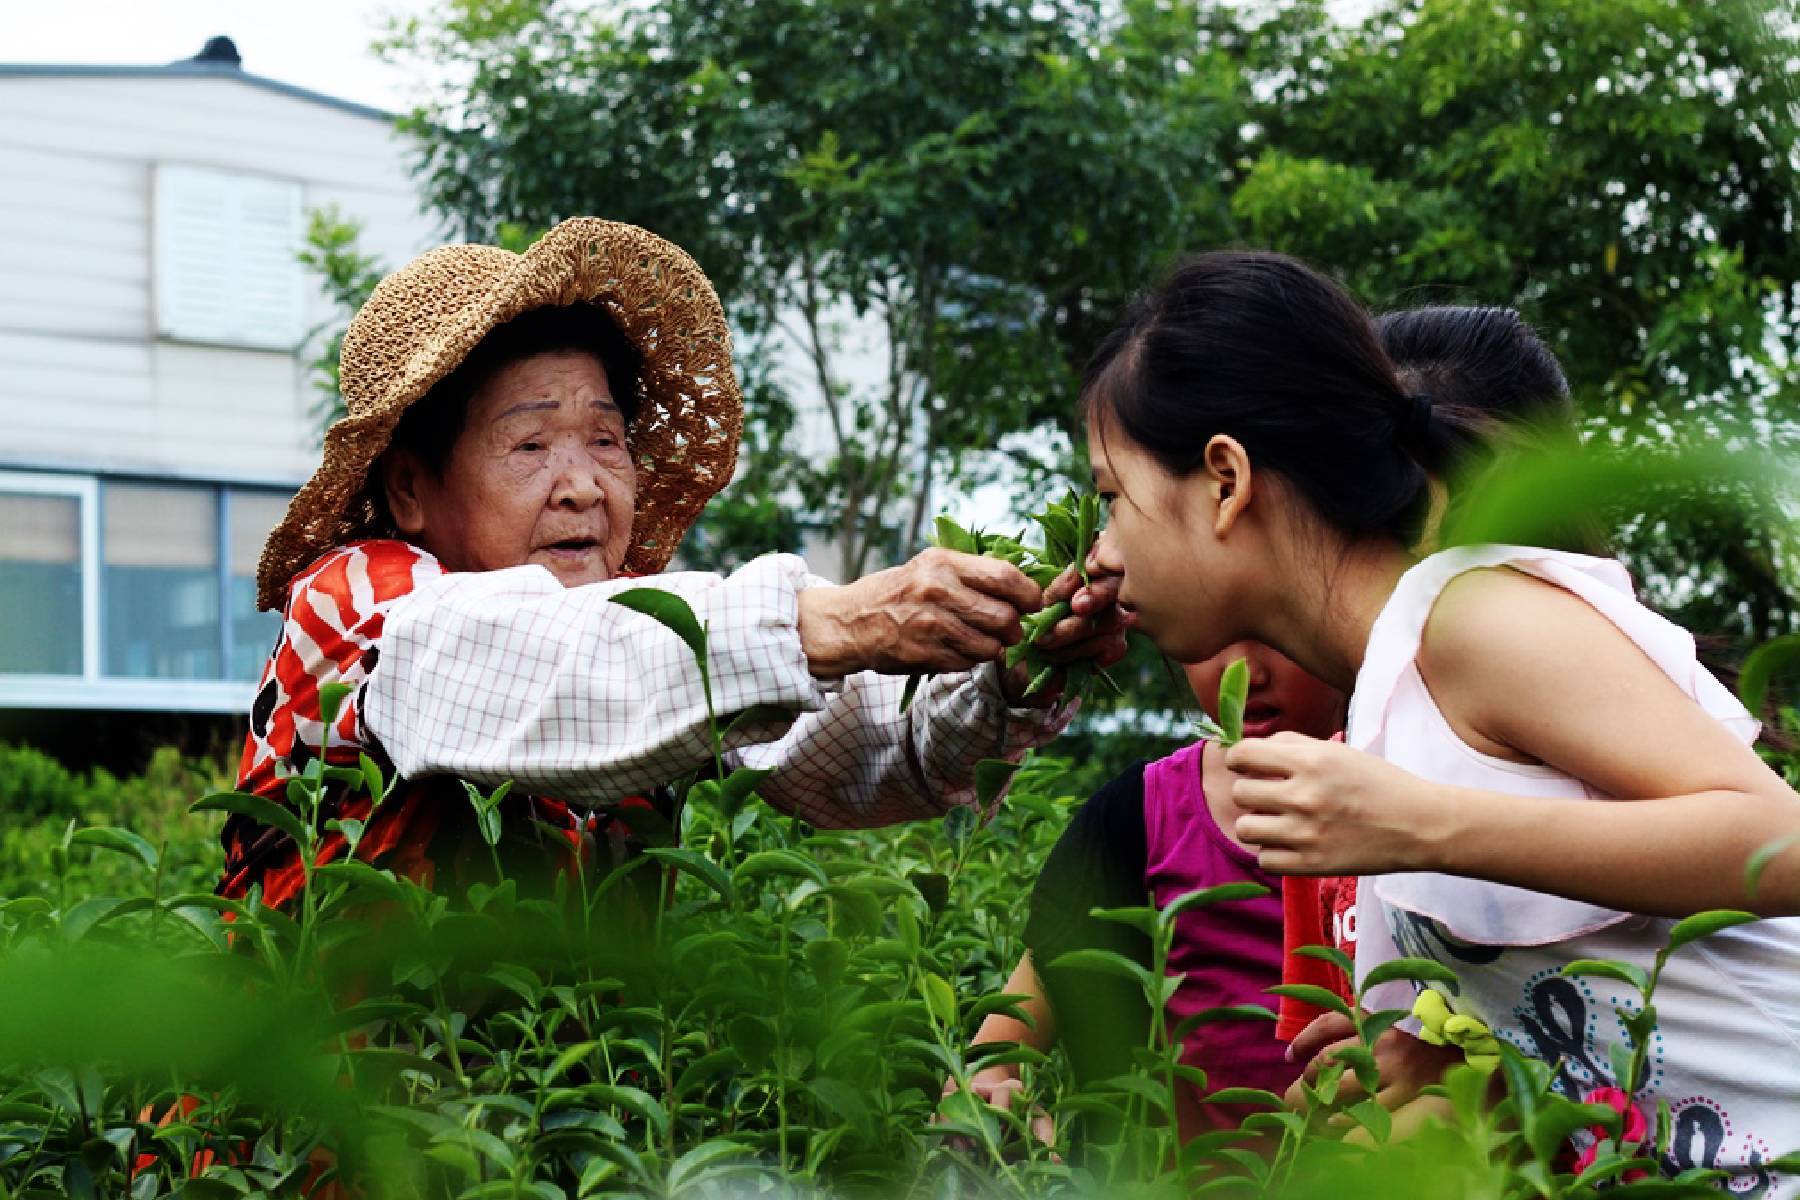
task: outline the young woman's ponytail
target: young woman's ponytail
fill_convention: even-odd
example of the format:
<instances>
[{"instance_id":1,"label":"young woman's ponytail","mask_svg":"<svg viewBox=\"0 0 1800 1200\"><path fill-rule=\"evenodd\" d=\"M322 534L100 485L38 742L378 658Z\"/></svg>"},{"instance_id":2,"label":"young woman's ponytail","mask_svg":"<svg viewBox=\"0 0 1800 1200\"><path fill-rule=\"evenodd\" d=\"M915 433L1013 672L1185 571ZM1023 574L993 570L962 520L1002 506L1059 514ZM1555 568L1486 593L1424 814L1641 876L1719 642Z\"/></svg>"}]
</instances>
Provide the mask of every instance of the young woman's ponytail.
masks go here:
<instances>
[{"instance_id":1,"label":"young woman's ponytail","mask_svg":"<svg viewBox=\"0 0 1800 1200\"><path fill-rule=\"evenodd\" d=\"M1432 393L1419 391L1406 394L1396 420L1396 434L1399 447L1433 478L1448 478L1468 461L1473 452L1488 445L1495 418L1487 410L1439 401Z\"/></svg>"}]
</instances>

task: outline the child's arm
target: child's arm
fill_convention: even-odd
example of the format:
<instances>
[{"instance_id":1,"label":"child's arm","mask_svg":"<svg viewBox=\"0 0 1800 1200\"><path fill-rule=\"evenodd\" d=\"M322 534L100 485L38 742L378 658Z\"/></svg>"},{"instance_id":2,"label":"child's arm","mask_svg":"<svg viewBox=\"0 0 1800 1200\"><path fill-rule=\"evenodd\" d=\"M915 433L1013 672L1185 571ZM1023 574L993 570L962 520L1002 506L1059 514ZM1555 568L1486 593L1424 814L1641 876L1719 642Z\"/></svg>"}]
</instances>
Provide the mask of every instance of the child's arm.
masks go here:
<instances>
[{"instance_id":1,"label":"child's arm","mask_svg":"<svg viewBox=\"0 0 1800 1200\"><path fill-rule=\"evenodd\" d=\"M1002 1012L989 1014L974 1034L973 1045L1014 1042L1047 1054L1056 1041L1053 1014L1032 962L1031 953L1023 954L1005 986L1004 992L1026 996L1017 1005L1030 1021L1030 1025ZM984 1102L1003 1109L1011 1109L1014 1096L1024 1088L1019 1064L1009 1063L980 1068L969 1077L970 1092ZM1046 1145L1054 1145L1054 1128L1051 1117L1035 1110L1030 1123L1033 1135ZM952 1078L945 1081L943 1091L946 1096L957 1089L956 1079Z\"/></svg>"},{"instance_id":2,"label":"child's arm","mask_svg":"<svg viewBox=\"0 0 1800 1200\"><path fill-rule=\"evenodd\" d=\"M1800 914L1800 853L1776 855L1754 897L1747 892L1744 870L1756 850L1800 833L1800 798L1745 745L1682 691L1607 619L1573 594L1512 572L1478 572L1452 581L1429 623L1419 663L1440 709L1462 740L1484 753L1554 766L1616 802L1533 797L1432 784L1360 751L1286 734L1233 746L1226 761L1241 776L1232 794L1246 814L1236 827L1239 838L1259 847L1265 868L1296 873L1375 873L1426 870L1476 877L1631 912L1678 918L1707 908L1747 908L1765 915Z\"/></svg>"},{"instance_id":3,"label":"child's arm","mask_svg":"<svg viewBox=\"0 0 1800 1200\"><path fill-rule=\"evenodd\" d=\"M1028 949L1021 957L1004 988L1005 993L1026 996L1017 1005L1031 1021L1028 1025L1005 1013L993 1013L987 1016L977 1030L973 1040L974 1044L1006 1042L1015 1042L1046 1054L1055 1044L1054 1015L1033 964L1031 953Z\"/></svg>"}]
</instances>

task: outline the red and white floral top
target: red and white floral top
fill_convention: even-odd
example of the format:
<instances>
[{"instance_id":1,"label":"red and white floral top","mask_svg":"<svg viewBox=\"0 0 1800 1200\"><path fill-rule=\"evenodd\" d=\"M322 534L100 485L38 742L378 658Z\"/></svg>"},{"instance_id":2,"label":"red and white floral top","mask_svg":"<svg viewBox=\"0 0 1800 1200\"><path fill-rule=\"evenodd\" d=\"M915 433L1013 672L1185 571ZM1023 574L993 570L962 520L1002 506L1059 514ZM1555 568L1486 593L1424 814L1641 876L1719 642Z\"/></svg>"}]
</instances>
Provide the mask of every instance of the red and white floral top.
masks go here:
<instances>
[{"instance_id":1,"label":"red and white floral top","mask_svg":"<svg viewBox=\"0 0 1800 1200\"><path fill-rule=\"evenodd\" d=\"M423 580L447 573L432 555L397 540L359 542L326 554L293 582L279 641L266 664L250 716L250 727L239 766L238 788L285 805L288 777L305 769L323 743L328 764L355 768L366 751L390 778L394 767L380 746L366 735L359 718L362 685L379 661L379 646L389 608ZM435 880L444 804L461 817L468 801L458 781L440 777L399 784L368 826L357 853L429 887ZM236 815L223 828L226 862L220 893L239 898L260 882L265 903L279 907L299 892L304 878L296 846L278 831ZM564 831L576 856L595 831L595 819L547 797L524 797L538 819ZM341 786L329 790L327 817L368 820L372 802L368 795L344 796ZM321 687L337 681L351 686L326 743L319 698ZM328 832L321 841L318 864L342 858L347 843L340 833ZM644 799L630 796L622 804L649 805Z\"/></svg>"}]
</instances>

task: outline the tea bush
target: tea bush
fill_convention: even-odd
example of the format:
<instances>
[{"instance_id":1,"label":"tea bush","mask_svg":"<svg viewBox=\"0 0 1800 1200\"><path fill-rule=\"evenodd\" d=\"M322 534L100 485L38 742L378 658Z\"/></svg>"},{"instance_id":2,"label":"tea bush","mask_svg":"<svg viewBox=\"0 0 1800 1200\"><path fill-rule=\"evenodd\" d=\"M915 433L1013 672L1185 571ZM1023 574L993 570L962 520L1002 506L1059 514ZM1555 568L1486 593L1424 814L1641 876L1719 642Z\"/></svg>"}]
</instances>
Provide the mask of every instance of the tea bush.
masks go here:
<instances>
[{"instance_id":1,"label":"tea bush","mask_svg":"<svg viewBox=\"0 0 1800 1200\"><path fill-rule=\"evenodd\" d=\"M643 822L648 853L613 869L481 882L453 899L356 860L312 868L306 902L287 912L219 898L190 880L202 856L174 837L156 843L127 828L41 824L48 866L42 885L0 902L0 1185L12 1196L330 1194L374 1197L580 1197L602 1195L862 1195L1217 1194L1242 1197L1713 1195L1714 1172L1636 1181L1669 1137L1665 1120L1648 1146L1622 1143L1619 1112L1555 1095L1549 1067L1499 1045L1496 1071L1459 1066L1444 1081L1440 1123L1398 1141L1382 1108L1338 1099L1341 1073L1370 1071L1366 1052L1324 1072L1299 1112L1246 1089L1216 1096L1258 1108L1241 1130L1204 1135L1179 1148L1170 1130L1174 1087L1205 1080L1179 1063L1162 1029L1129 1076L1079 1088L1056 1059L1017 1046L967 1046L983 1015L1011 1007L1000 988L1019 951L1024 904L1036 869L1074 804L1061 759L982 764L977 787L991 820L959 808L941 821L876 832L823 832L759 806L755 771L690 780L678 830ZM942 1084L1002 1058L1022 1064L1031 1098L1055 1120L1055 1147L1028 1136L1028 1112L992 1110ZM1129 975L1156 996L1177 911L1242 895L1242 884L1115 916L1147 931L1158 953L1154 970L1099 955L1090 966ZM321 835L310 822L328 782L386 790L379 770L326 767L318 757L290 784L300 817L280 817L309 845ZM1678 926L1670 950L1741 919L1744 914L1704 914ZM1564 1151L1570 1132L1599 1129L1599 1151L1578 1170ZM1439 979L1443 966L1403 959L1389 977ZM1368 1043L1403 1013L1358 1014ZM200 807L253 810L256 799L223 794ZM501 795L470 794L478 815L496 811ZM499 821L480 822L500 864ZM1620 1070L1628 1089L1643 1055ZM1219 1019L1268 1019L1241 1009Z\"/></svg>"},{"instance_id":2,"label":"tea bush","mask_svg":"<svg viewBox=\"0 0 1800 1200\"><path fill-rule=\"evenodd\" d=\"M159 859L166 878L184 890L204 890L216 882L222 861L214 819L187 811L196 797L230 784L231 772L225 765L204 759L188 759L169 747L156 750L141 775L122 779L101 768L78 773L32 747L0 744L0 896L48 895L58 879L53 860L68 825L123 827L161 850ZM93 858L83 855L70 866L66 882L71 894L102 894L128 887L134 882L129 864L109 854Z\"/></svg>"}]
</instances>

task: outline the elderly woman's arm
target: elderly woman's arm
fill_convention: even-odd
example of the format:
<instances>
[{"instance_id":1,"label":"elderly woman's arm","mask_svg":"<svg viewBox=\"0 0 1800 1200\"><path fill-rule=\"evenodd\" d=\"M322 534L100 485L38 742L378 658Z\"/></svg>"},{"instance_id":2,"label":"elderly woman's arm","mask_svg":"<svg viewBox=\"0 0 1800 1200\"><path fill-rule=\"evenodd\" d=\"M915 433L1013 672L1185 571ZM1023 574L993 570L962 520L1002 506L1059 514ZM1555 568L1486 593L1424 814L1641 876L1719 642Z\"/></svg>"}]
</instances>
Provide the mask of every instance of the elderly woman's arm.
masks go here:
<instances>
[{"instance_id":1,"label":"elderly woman's arm","mask_svg":"<svg viewBox=\"0 0 1800 1200\"><path fill-rule=\"evenodd\" d=\"M743 746L736 755L744 765L775 769L758 791L770 804L824 827L876 826L937 815L956 805L974 801L974 764L985 758L1013 758L1056 737L1073 717L1074 705L1045 709L1009 707L992 663L969 671L927 679L908 710L899 710L906 679L867 671L845 678L841 690L820 710L802 715L779 740Z\"/></svg>"},{"instance_id":2,"label":"elderly woman's arm","mask_svg":"<svg viewBox=\"0 0 1800 1200\"><path fill-rule=\"evenodd\" d=\"M511 778L524 789L577 802L604 803L676 778L710 759L705 696L689 648L655 621L611 602L619 592L649 586L682 595L708 629L713 697L722 724L747 708L774 707L794 715L734 730L728 749L777 738L751 752L751 761L778 771L764 787L771 799L822 824L870 824L933 812L967 795L974 762L998 751L1004 705L990 671L945 678L924 689L908 714L898 712L902 680L863 672L835 681L819 679L801 638L801 592L819 584L793 556L768 556L727 577L680 573L566 589L536 567L450 575L424 582L390 609L361 707L365 728L407 776L450 773L491 785ZM1064 720L1016 711L1007 717L1014 751L1049 738Z\"/></svg>"}]
</instances>

